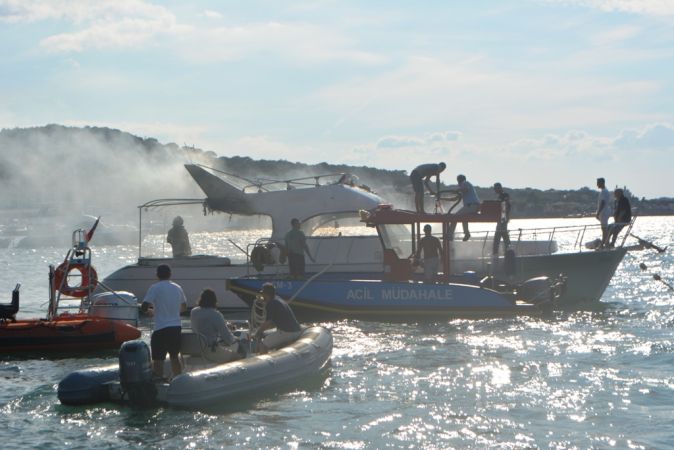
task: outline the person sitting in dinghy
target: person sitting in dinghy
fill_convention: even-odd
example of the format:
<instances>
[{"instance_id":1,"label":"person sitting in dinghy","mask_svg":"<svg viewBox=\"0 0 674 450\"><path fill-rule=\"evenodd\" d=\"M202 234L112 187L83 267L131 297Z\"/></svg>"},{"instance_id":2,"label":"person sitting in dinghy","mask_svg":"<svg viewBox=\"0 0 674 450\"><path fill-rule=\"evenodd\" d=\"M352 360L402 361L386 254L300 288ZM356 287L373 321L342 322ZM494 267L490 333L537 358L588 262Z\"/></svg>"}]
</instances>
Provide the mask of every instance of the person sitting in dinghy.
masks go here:
<instances>
[{"instance_id":1,"label":"person sitting in dinghy","mask_svg":"<svg viewBox=\"0 0 674 450\"><path fill-rule=\"evenodd\" d=\"M231 361L240 358L238 351L239 346L239 342L231 332L222 314L216 309L217 299L215 292L211 289L204 289L201 294L196 307L191 310L190 315L191 326L193 331L201 336L207 346L203 351L204 357L210 361L220 363Z\"/></svg>"},{"instance_id":2,"label":"person sitting in dinghy","mask_svg":"<svg viewBox=\"0 0 674 450\"><path fill-rule=\"evenodd\" d=\"M264 283L260 292L262 296L266 311L266 321L260 326L255 335L258 342L258 352L262 354L271 349L279 348L296 340L301 335L302 331L301 327L294 314L287 303L276 295L275 286L270 283ZM277 330L266 334L265 331L275 327Z\"/></svg>"}]
</instances>

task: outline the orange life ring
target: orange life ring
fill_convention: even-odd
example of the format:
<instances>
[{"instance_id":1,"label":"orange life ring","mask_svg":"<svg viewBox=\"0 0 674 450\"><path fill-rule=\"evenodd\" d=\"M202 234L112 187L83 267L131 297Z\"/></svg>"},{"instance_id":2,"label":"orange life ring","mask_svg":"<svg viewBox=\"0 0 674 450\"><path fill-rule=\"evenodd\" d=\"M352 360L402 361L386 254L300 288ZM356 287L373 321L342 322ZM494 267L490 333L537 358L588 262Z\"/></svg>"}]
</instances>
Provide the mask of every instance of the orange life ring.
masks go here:
<instances>
[{"instance_id":1,"label":"orange life ring","mask_svg":"<svg viewBox=\"0 0 674 450\"><path fill-rule=\"evenodd\" d=\"M97 274L95 268L89 264L79 263L70 263L66 261L56 268L54 276L54 283L55 289L68 296L80 298L89 294L97 286ZM68 275L74 270L80 271L81 279L81 283L77 286L70 286L68 283Z\"/></svg>"}]
</instances>

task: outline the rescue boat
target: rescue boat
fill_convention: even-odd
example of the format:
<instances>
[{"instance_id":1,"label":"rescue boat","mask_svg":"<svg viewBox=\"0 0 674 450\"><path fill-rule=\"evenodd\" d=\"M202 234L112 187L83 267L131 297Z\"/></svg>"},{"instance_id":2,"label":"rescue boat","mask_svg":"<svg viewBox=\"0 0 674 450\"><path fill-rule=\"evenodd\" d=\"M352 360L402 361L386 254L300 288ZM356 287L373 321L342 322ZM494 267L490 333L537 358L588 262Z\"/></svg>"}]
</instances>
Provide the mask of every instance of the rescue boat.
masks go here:
<instances>
[{"instance_id":1,"label":"rescue boat","mask_svg":"<svg viewBox=\"0 0 674 450\"><path fill-rule=\"evenodd\" d=\"M53 351L58 352L80 351L118 348L124 342L139 338L141 334L136 327L138 319L137 299L129 293L111 291L95 295L91 294L98 283L96 271L91 264L91 252L87 244L93 235L94 226L91 231L77 230L73 233L73 246L68 252L63 262L56 268L50 265L49 276L49 306L46 318L16 319L20 301L20 283L13 290L11 303L0 305L0 350L4 353Z\"/></svg>"}]
</instances>

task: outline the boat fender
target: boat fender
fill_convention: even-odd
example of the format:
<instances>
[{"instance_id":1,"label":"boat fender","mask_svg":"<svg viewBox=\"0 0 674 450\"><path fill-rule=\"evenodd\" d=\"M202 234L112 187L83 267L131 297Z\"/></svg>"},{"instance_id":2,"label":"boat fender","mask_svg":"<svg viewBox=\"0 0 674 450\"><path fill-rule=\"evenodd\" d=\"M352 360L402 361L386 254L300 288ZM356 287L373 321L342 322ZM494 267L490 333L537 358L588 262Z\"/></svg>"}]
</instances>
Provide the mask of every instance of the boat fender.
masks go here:
<instances>
[{"instance_id":1,"label":"boat fender","mask_svg":"<svg viewBox=\"0 0 674 450\"><path fill-rule=\"evenodd\" d=\"M507 276L512 276L516 275L516 255L513 249L509 249L505 251L504 260L504 271Z\"/></svg>"},{"instance_id":2,"label":"boat fender","mask_svg":"<svg viewBox=\"0 0 674 450\"><path fill-rule=\"evenodd\" d=\"M271 255L269 249L262 245L258 245L253 248L250 255L251 262L255 269L260 273L264 268L265 264L270 263L271 259Z\"/></svg>"},{"instance_id":3,"label":"boat fender","mask_svg":"<svg viewBox=\"0 0 674 450\"><path fill-rule=\"evenodd\" d=\"M78 263L72 263L65 261L57 267L54 273L54 284L55 288L65 295L80 298L87 296L96 286L98 282L96 270L90 264ZM81 282L79 285L71 286L68 283L68 276L74 271L78 271L81 276Z\"/></svg>"},{"instance_id":4,"label":"boat fender","mask_svg":"<svg viewBox=\"0 0 674 450\"><path fill-rule=\"evenodd\" d=\"M119 370L120 382L124 394L128 396L129 401L133 406L145 407L155 403L157 392L153 382L153 376L152 365L149 346L143 340L133 340L123 343L119 354Z\"/></svg>"},{"instance_id":5,"label":"boat fender","mask_svg":"<svg viewBox=\"0 0 674 450\"><path fill-rule=\"evenodd\" d=\"M546 276L532 278L527 280L517 287L517 299L533 304L542 304L550 302L554 300L554 293L549 278Z\"/></svg>"}]
</instances>

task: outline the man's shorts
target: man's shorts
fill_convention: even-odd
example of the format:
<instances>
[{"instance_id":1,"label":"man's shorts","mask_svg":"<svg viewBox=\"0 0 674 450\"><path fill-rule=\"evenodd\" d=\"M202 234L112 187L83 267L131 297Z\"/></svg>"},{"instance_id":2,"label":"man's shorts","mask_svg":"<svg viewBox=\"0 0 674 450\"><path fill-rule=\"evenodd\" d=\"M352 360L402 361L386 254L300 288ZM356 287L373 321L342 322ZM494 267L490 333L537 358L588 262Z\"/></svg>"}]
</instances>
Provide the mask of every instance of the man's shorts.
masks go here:
<instances>
[{"instance_id":1,"label":"man's shorts","mask_svg":"<svg viewBox=\"0 0 674 450\"><path fill-rule=\"evenodd\" d=\"M266 334L262 341L265 347L269 349L274 349L279 348L296 340L297 340L302 333L302 330L292 332L288 331L277 330L267 334Z\"/></svg>"},{"instance_id":2,"label":"man's shorts","mask_svg":"<svg viewBox=\"0 0 674 450\"><path fill-rule=\"evenodd\" d=\"M167 352L172 358L177 358L180 351L181 337L181 327L167 327L153 332L151 336L151 352L153 361L165 361Z\"/></svg>"},{"instance_id":3,"label":"man's shorts","mask_svg":"<svg viewBox=\"0 0 674 450\"><path fill-rule=\"evenodd\" d=\"M415 170L413 170L410 175L410 178L413 188L416 193L423 193L424 189L423 183L423 179L419 173Z\"/></svg>"}]
</instances>

